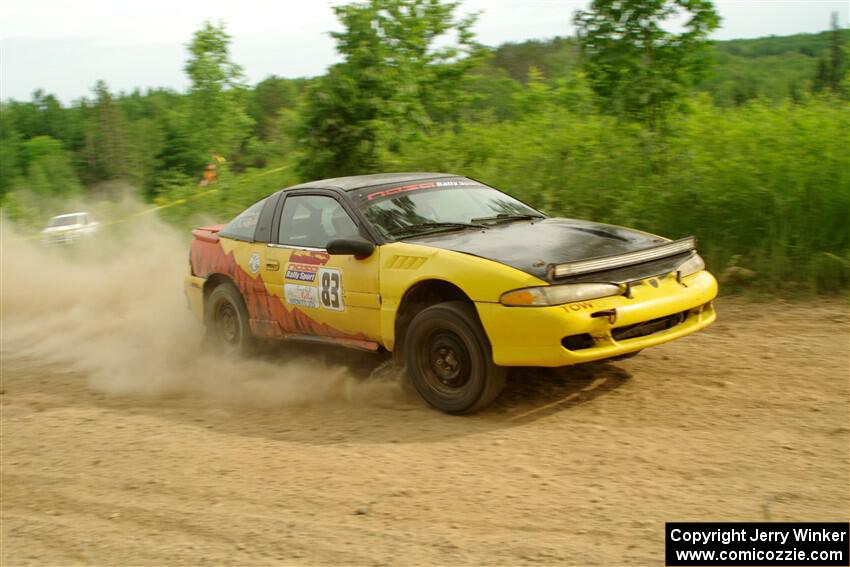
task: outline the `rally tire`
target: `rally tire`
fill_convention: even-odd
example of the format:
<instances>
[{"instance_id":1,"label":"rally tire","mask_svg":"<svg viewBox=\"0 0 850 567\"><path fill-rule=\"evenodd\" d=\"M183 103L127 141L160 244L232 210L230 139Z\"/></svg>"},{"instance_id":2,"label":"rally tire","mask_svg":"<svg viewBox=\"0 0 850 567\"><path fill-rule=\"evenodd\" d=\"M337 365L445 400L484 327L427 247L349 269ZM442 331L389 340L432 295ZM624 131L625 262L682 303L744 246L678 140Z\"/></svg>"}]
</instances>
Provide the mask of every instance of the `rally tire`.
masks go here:
<instances>
[{"instance_id":1,"label":"rally tire","mask_svg":"<svg viewBox=\"0 0 850 567\"><path fill-rule=\"evenodd\" d=\"M472 305L462 300L437 304L423 310L413 318L405 336L404 355L405 365L412 385L423 399L434 407L448 413L459 414L473 413L489 405L504 388L507 369L493 364L490 344Z\"/></svg>"},{"instance_id":2,"label":"rally tire","mask_svg":"<svg viewBox=\"0 0 850 567\"><path fill-rule=\"evenodd\" d=\"M248 355L255 351L257 344L255 337L251 333L247 311L244 300L236 287L232 283L226 282L215 287L208 297L205 303L205 320L207 329L204 342L208 347L230 354Z\"/></svg>"}]
</instances>

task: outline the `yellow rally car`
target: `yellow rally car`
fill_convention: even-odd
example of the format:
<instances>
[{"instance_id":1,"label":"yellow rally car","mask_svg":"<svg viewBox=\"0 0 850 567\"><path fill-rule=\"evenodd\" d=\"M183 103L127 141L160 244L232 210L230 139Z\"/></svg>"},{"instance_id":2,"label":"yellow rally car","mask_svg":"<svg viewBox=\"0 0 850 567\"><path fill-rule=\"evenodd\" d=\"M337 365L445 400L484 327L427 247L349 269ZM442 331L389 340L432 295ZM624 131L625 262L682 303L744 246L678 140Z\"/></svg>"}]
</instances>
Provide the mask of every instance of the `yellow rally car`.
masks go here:
<instances>
[{"instance_id":1,"label":"yellow rally car","mask_svg":"<svg viewBox=\"0 0 850 567\"><path fill-rule=\"evenodd\" d=\"M502 390L508 366L556 367L621 356L689 334L712 323L717 284L696 252L693 237L674 241L630 229L567 218L552 218L491 187L466 177L440 173L390 173L314 181L279 191L252 205L228 224L197 228L194 235L185 287L191 310L206 323L209 337L231 351L246 351L257 338L295 339L326 342L375 351L392 351L405 365L413 385L427 402L448 413L468 413L488 405Z\"/></svg>"}]
</instances>

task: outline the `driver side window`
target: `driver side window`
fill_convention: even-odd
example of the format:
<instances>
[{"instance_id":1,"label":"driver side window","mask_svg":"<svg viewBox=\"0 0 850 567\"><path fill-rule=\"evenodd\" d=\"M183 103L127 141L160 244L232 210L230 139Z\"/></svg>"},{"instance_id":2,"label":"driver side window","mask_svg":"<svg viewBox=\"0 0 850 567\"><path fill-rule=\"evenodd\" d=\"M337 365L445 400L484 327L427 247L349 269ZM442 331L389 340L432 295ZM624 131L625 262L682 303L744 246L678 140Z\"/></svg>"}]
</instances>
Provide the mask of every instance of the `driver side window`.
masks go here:
<instances>
[{"instance_id":1,"label":"driver side window","mask_svg":"<svg viewBox=\"0 0 850 567\"><path fill-rule=\"evenodd\" d=\"M357 236L359 233L356 225L338 201L331 197L318 195L296 195L287 197L282 212L278 237L278 243L292 246L316 248L326 248L328 242L333 239Z\"/></svg>"}]
</instances>

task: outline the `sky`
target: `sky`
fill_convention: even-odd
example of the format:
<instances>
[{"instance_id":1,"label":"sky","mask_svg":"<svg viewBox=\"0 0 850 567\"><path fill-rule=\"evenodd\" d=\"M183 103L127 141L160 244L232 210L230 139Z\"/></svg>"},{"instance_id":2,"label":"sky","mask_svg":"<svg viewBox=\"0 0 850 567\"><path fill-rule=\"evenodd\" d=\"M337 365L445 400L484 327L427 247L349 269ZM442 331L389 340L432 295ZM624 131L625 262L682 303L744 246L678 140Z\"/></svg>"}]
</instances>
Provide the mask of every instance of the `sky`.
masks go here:
<instances>
[{"instance_id":1,"label":"sky","mask_svg":"<svg viewBox=\"0 0 850 567\"><path fill-rule=\"evenodd\" d=\"M242 66L249 84L255 84L269 76L293 77L318 75L338 60L329 31L340 29L331 7L344 2L325 0L146 0L142 2L123 2L119 0L4 0L0 6L0 99L28 100L37 88L56 95L66 104L80 97L90 97L94 83L102 78L113 92L162 87L185 90L189 84L182 69L187 57L186 46L203 21L224 22L231 37L231 58ZM831 12L838 12L841 27L848 27L850 4L847 0L715 0L715 5L724 21L712 37L717 40L822 31L829 28ZM493 46L506 42L573 35L572 17L575 10L586 8L590 0L464 0L459 13L482 12L475 28L478 41Z\"/></svg>"}]
</instances>

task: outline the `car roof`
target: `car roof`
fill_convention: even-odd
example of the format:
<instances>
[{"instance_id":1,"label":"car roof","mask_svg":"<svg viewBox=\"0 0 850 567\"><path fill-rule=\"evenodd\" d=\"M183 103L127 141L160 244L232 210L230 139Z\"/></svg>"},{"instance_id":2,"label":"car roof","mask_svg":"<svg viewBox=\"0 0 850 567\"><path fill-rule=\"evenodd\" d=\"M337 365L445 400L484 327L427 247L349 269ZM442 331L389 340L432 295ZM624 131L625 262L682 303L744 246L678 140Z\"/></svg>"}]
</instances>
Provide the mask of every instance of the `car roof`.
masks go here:
<instances>
[{"instance_id":1,"label":"car roof","mask_svg":"<svg viewBox=\"0 0 850 567\"><path fill-rule=\"evenodd\" d=\"M68 217L74 216L85 215L89 213L85 212L76 212L74 213L67 213L54 216L52 219Z\"/></svg>"},{"instance_id":2,"label":"car roof","mask_svg":"<svg viewBox=\"0 0 850 567\"><path fill-rule=\"evenodd\" d=\"M452 173L429 172L401 172L397 173L386 173L352 176L324 179L301 184L288 188L288 189L319 188L336 189L342 191L350 191L374 186L448 177L461 177Z\"/></svg>"}]
</instances>

